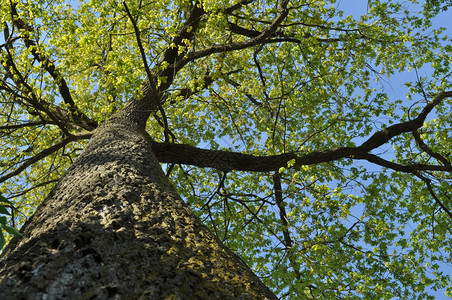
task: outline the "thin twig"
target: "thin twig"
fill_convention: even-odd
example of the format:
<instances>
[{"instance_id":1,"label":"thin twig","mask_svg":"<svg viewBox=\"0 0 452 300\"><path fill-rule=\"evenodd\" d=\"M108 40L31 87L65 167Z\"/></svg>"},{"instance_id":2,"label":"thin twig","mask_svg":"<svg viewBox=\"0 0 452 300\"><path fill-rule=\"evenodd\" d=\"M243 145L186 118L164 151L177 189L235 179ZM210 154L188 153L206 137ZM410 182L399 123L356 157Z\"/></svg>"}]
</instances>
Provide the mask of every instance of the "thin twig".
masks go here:
<instances>
[{"instance_id":1,"label":"thin twig","mask_svg":"<svg viewBox=\"0 0 452 300\"><path fill-rule=\"evenodd\" d=\"M144 67L147 75L147 77L153 93L158 99L158 93L157 88L153 79L153 77L148 65L146 55L141 41L140 32L135 20L134 19L125 1L123 1L123 4L125 8L127 14L133 26L137 43L139 48Z\"/></svg>"}]
</instances>

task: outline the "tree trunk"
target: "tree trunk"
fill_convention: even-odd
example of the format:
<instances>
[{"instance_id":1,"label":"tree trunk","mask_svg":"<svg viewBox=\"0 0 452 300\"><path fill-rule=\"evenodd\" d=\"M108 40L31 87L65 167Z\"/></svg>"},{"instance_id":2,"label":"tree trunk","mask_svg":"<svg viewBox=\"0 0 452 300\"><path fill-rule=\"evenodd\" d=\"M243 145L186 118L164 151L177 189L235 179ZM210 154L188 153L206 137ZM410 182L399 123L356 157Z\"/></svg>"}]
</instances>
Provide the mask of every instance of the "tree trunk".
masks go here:
<instances>
[{"instance_id":1,"label":"tree trunk","mask_svg":"<svg viewBox=\"0 0 452 300\"><path fill-rule=\"evenodd\" d=\"M108 121L97 129L87 147L21 230L23 237L13 239L3 252L0 263L0 299L276 299L275 295L260 281L238 257L221 244L181 200L165 176L151 149L151 139L141 126L120 114Z\"/></svg>"}]
</instances>

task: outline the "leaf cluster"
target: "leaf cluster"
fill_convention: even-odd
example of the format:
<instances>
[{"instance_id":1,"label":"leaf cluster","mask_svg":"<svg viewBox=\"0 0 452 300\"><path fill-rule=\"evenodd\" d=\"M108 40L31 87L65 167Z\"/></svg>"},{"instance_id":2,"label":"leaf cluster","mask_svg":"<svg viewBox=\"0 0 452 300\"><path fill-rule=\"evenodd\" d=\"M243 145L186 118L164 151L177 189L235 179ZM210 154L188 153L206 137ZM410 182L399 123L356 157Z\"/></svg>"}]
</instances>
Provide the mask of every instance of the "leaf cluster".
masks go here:
<instances>
[{"instance_id":1,"label":"leaf cluster","mask_svg":"<svg viewBox=\"0 0 452 300\"><path fill-rule=\"evenodd\" d=\"M21 235L17 229L12 226L9 226L7 220L7 216L11 216L11 214L8 209L8 206L12 211L12 203L1 194L0 195L0 250L3 248L6 242L4 232L6 232L12 235L18 236L22 236Z\"/></svg>"}]
</instances>

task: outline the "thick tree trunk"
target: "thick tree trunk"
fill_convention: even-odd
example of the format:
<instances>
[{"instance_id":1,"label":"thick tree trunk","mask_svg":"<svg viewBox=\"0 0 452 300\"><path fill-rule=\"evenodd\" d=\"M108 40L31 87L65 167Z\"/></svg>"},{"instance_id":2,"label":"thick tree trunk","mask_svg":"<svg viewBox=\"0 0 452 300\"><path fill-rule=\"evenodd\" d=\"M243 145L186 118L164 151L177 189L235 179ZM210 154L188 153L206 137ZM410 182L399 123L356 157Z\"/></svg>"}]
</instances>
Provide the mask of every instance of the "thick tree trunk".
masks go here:
<instances>
[{"instance_id":1,"label":"thick tree trunk","mask_svg":"<svg viewBox=\"0 0 452 300\"><path fill-rule=\"evenodd\" d=\"M0 263L0 299L277 299L245 265L241 260L222 245L187 207L176 193L164 174L151 150L151 140L142 127L126 118L120 116L111 119L96 130L88 146L22 229L23 237L14 239L3 252Z\"/></svg>"}]
</instances>

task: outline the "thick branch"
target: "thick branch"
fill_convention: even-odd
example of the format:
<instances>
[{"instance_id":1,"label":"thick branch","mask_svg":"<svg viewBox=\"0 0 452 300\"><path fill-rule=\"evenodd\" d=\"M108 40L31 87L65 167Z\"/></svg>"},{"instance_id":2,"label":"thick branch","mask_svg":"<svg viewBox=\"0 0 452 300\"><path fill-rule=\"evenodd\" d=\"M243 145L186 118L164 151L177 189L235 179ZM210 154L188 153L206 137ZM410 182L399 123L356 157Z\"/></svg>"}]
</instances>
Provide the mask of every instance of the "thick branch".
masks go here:
<instances>
[{"instance_id":1,"label":"thick branch","mask_svg":"<svg viewBox=\"0 0 452 300\"><path fill-rule=\"evenodd\" d=\"M433 100L428 103L417 117L413 120L392 125L385 129L378 131L359 147L364 152L368 152L373 149L377 148L386 143L392 138L403 133L410 132L419 128L422 126L427 116L433 109L437 105L445 98L452 96L452 91L448 91L439 93Z\"/></svg>"},{"instance_id":2,"label":"thick branch","mask_svg":"<svg viewBox=\"0 0 452 300\"><path fill-rule=\"evenodd\" d=\"M252 47L266 42L270 38L287 16L289 11L284 4L280 11L280 13L275 19L271 25L256 36L241 42L231 43L227 44L215 45L211 46L199 51L188 53L185 58L180 60L174 67L177 71L189 62L204 57L208 56L215 53L219 53L240 50Z\"/></svg>"},{"instance_id":3,"label":"thick branch","mask_svg":"<svg viewBox=\"0 0 452 300\"><path fill-rule=\"evenodd\" d=\"M419 133L418 130L414 130L413 129L412 134L416 142L420 149L429 155L429 156L433 157L442 163L447 166L450 166L451 164L446 158L438 153L434 152L431 148L427 146L421 138Z\"/></svg>"},{"instance_id":4,"label":"thick branch","mask_svg":"<svg viewBox=\"0 0 452 300\"><path fill-rule=\"evenodd\" d=\"M186 59L183 59L187 54L188 49L182 51L180 50L186 48L185 41L191 41L193 38L199 26L202 16L206 13L198 2L195 2L192 7L186 21L185 22L172 42L173 45L166 50L162 61L158 65L169 65L166 69L160 72L159 76L166 77L165 82L160 85L159 89L161 92L167 89L173 81L176 74L188 62L180 63Z\"/></svg>"},{"instance_id":5,"label":"thick branch","mask_svg":"<svg viewBox=\"0 0 452 300\"><path fill-rule=\"evenodd\" d=\"M274 191L275 195L275 201L279 211L279 214L282 225L282 229L284 238L284 244L286 248L287 248L290 252L293 244L293 242L289 232L289 226L285 206L283 202L283 198L281 180L281 176L277 170L272 176L274 185L273 186ZM291 260L291 264L293 264L294 270L297 272L296 264Z\"/></svg>"},{"instance_id":6,"label":"thick branch","mask_svg":"<svg viewBox=\"0 0 452 300\"><path fill-rule=\"evenodd\" d=\"M143 46L142 46L138 27L125 2L124 3L126 12L134 27L136 37L147 76L141 87L141 93L137 96L133 96L126 104L119 114L133 120L138 124L143 127L145 126L150 113L158 110L162 111L161 102L166 98L161 98L161 94L172 84L174 77L179 70L174 68L175 63L187 53L179 50L184 47L185 40L191 40L195 33L200 21L201 17L205 12L197 2L192 5L190 12L184 24L172 41L171 45L165 50L162 60L151 70L148 68ZM156 86L157 76L165 78L158 87ZM162 71L160 66L166 66L170 66Z\"/></svg>"},{"instance_id":7,"label":"thick branch","mask_svg":"<svg viewBox=\"0 0 452 300\"><path fill-rule=\"evenodd\" d=\"M413 120L396 124L377 132L361 145L357 147L343 147L322 151L315 151L305 154L300 154L296 152L270 156L258 156L228 151L200 149L189 145L153 142L153 150L160 162L165 163L187 164L202 167L208 167L226 171L235 170L239 171L262 172L275 171L282 167L286 167L289 161L294 160L293 168L297 169L304 165L311 165L333 161L344 158L359 159L363 159L381 166L397 171L411 173L424 170L437 171L452 171L452 165L436 165L416 164L404 165L385 160L369 152L388 142L392 138L403 133L412 131L422 126L428 113L445 98L452 96L452 91L439 93L436 98L427 104L418 117Z\"/></svg>"},{"instance_id":8,"label":"thick branch","mask_svg":"<svg viewBox=\"0 0 452 300\"><path fill-rule=\"evenodd\" d=\"M255 156L241 153L218 150L201 149L188 145L183 144L161 143L153 142L153 151L161 163L165 163L186 164L201 167L209 167L224 171L234 170L243 171L249 171L264 172L272 170L276 170L283 164L297 156L293 154L286 154L274 156Z\"/></svg>"},{"instance_id":9,"label":"thick branch","mask_svg":"<svg viewBox=\"0 0 452 300\"><path fill-rule=\"evenodd\" d=\"M192 40L199 26L202 16L207 14L197 2L193 3L187 18L178 33L172 41L172 45L164 52L163 58L154 69L155 75L166 78L158 87L159 94L163 93L172 83L176 74L188 63L200 58L216 53L244 49L260 44L273 41L268 41L269 37L274 33L286 17L288 13L287 5L287 1L283 0L281 4L279 15L275 19L271 25L257 36L240 43L236 43L217 45L195 52L189 52L188 45L185 43ZM147 97L147 94L153 91L151 84L147 78L143 86L143 98ZM250 3L249 1L243 1L230 9L237 9L241 6ZM162 72L160 66L168 65Z\"/></svg>"},{"instance_id":10,"label":"thick branch","mask_svg":"<svg viewBox=\"0 0 452 300\"><path fill-rule=\"evenodd\" d=\"M412 173L418 171L452 171L452 166L417 164L403 165L389 161L372 154L364 153L357 147L345 147L324 151L314 151L310 153L301 155L296 153L288 153L279 155L267 156L258 156L229 151L203 149L184 144L161 143L153 142L153 150L158 159L162 163L186 164L205 168L203 167L213 168L224 171L229 171L268 172L277 170L282 167L287 167L288 161L296 160L292 168L297 169L304 165L313 165L338 160L343 158L347 158L365 160L393 170L408 173Z\"/></svg>"}]
</instances>

